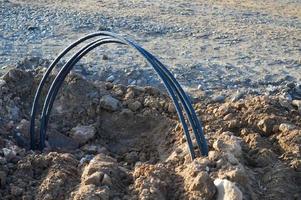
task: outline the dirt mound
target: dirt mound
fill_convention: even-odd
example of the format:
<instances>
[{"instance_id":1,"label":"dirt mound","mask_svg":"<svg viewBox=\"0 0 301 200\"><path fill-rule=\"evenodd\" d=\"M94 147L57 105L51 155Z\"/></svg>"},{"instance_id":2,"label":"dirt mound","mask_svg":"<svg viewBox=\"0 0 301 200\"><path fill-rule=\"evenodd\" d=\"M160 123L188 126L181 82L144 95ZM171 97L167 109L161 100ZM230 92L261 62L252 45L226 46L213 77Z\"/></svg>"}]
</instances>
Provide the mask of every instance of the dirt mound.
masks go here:
<instances>
[{"instance_id":1,"label":"dirt mound","mask_svg":"<svg viewBox=\"0 0 301 200\"><path fill-rule=\"evenodd\" d=\"M279 97L253 96L234 102L217 103L195 102L196 113L202 118L210 150L208 157L199 157L191 162L181 126L178 122L175 110L168 96L155 88L147 87L117 85L107 82L91 82L76 74L69 75L57 98L52 112L46 139L47 148L43 153L30 151L28 130L30 109L34 93L43 72L43 67L34 71L25 71L14 68L0 79L0 114L0 199L145 199L296 199L301 198L300 189L301 182L300 175L301 171L300 148L301 126L299 100L289 101Z\"/></svg>"}]
</instances>

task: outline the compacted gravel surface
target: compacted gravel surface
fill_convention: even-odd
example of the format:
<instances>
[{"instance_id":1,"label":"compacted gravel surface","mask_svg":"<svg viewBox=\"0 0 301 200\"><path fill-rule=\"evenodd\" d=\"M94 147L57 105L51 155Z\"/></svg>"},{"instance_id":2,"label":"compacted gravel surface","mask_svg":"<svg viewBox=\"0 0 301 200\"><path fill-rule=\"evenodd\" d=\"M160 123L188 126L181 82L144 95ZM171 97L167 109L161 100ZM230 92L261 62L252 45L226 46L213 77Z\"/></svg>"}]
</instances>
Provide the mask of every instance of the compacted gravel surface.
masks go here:
<instances>
[{"instance_id":1,"label":"compacted gravel surface","mask_svg":"<svg viewBox=\"0 0 301 200\"><path fill-rule=\"evenodd\" d=\"M43 0L35 1L31 0L21 1L1 1L0 6L0 61L2 74L11 66L24 61L25 56L29 58L24 62L31 63L30 67L41 64L41 59L53 59L64 47L85 34L100 30L112 31L128 37L136 41L159 57L171 70L182 84L194 94L199 94L214 97L218 95L225 97L250 93L273 94L277 91L283 94L282 87L288 83L295 82L300 84L301 52L301 3L297 0L283 0L259 2L247 0L243 1L230 0L214 1L149 1L101 1L91 0L77 1ZM121 46L111 45L96 50L84 58L81 63L86 65L78 66L77 70L87 76L97 79L106 79L112 75L115 83L150 85L159 85L158 80L151 69L134 53L125 49Z\"/></svg>"}]
</instances>

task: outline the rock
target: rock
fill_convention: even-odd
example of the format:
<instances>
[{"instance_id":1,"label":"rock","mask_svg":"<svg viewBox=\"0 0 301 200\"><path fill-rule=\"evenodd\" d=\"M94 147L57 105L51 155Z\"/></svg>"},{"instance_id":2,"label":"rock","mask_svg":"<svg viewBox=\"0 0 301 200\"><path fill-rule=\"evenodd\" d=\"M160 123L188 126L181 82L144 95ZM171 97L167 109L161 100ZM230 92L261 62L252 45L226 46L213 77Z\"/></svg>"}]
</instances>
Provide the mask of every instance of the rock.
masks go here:
<instances>
[{"instance_id":1,"label":"rock","mask_svg":"<svg viewBox=\"0 0 301 200\"><path fill-rule=\"evenodd\" d=\"M212 161L216 161L219 157L219 153L216 151L209 151L208 154L208 159Z\"/></svg>"},{"instance_id":2,"label":"rock","mask_svg":"<svg viewBox=\"0 0 301 200\"><path fill-rule=\"evenodd\" d=\"M21 114L20 113L20 108L15 105L14 105L10 107L7 107L7 109L9 114L9 118L12 120L18 120Z\"/></svg>"},{"instance_id":3,"label":"rock","mask_svg":"<svg viewBox=\"0 0 301 200\"><path fill-rule=\"evenodd\" d=\"M128 84L132 85L136 85L137 83L137 81L135 80L132 81Z\"/></svg>"},{"instance_id":4,"label":"rock","mask_svg":"<svg viewBox=\"0 0 301 200\"><path fill-rule=\"evenodd\" d=\"M108 186L112 185L112 181L110 176L106 174L103 175L102 184L104 185L108 185Z\"/></svg>"},{"instance_id":5,"label":"rock","mask_svg":"<svg viewBox=\"0 0 301 200\"><path fill-rule=\"evenodd\" d=\"M282 123L281 125L280 123L279 130L282 132L287 132L292 130L296 128L296 126L292 124L286 123Z\"/></svg>"},{"instance_id":6,"label":"rock","mask_svg":"<svg viewBox=\"0 0 301 200\"><path fill-rule=\"evenodd\" d=\"M113 82L115 80L115 76L114 75L110 75L106 80L108 82Z\"/></svg>"},{"instance_id":7,"label":"rock","mask_svg":"<svg viewBox=\"0 0 301 200\"><path fill-rule=\"evenodd\" d=\"M167 111L170 113L176 113L176 110L174 105L172 104L174 103L168 103Z\"/></svg>"},{"instance_id":8,"label":"rock","mask_svg":"<svg viewBox=\"0 0 301 200\"><path fill-rule=\"evenodd\" d=\"M6 181L7 173L4 171L0 171L0 187L4 187L6 183Z\"/></svg>"},{"instance_id":9,"label":"rock","mask_svg":"<svg viewBox=\"0 0 301 200\"><path fill-rule=\"evenodd\" d=\"M228 160L230 164L235 165L239 164L239 162L234 155L230 153L226 153L227 160Z\"/></svg>"},{"instance_id":10,"label":"rock","mask_svg":"<svg viewBox=\"0 0 301 200\"><path fill-rule=\"evenodd\" d=\"M90 185L85 185L81 186L75 195L73 199L76 200L81 200L85 199L90 200L109 200L109 198L110 192L108 188L98 188L94 185L92 184L88 184Z\"/></svg>"},{"instance_id":11,"label":"rock","mask_svg":"<svg viewBox=\"0 0 301 200\"><path fill-rule=\"evenodd\" d=\"M201 199L212 199L216 192L216 188L212 180L206 172L200 172L194 179L189 188L190 191L197 191L198 193L198 198Z\"/></svg>"},{"instance_id":12,"label":"rock","mask_svg":"<svg viewBox=\"0 0 301 200\"><path fill-rule=\"evenodd\" d=\"M293 100L292 103L292 105L297 107L300 112L301 112L301 100Z\"/></svg>"},{"instance_id":13,"label":"rock","mask_svg":"<svg viewBox=\"0 0 301 200\"><path fill-rule=\"evenodd\" d=\"M87 126L85 126L79 125L71 129L70 137L74 139L74 140L80 144L84 144L88 141L94 137L96 132L95 127L91 126L93 125Z\"/></svg>"},{"instance_id":14,"label":"rock","mask_svg":"<svg viewBox=\"0 0 301 200\"><path fill-rule=\"evenodd\" d=\"M286 84L286 88L287 87L291 89L295 88L296 84L294 82L290 82Z\"/></svg>"},{"instance_id":15,"label":"rock","mask_svg":"<svg viewBox=\"0 0 301 200\"><path fill-rule=\"evenodd\" d=\"M237 101L243 97L244 96L244 92L240 91L238 91L234 94L236 95L233 95L231 101L233 102Z\"/></svg>"},{"instance_id":16,"label":"rock","mask_svg":"<svg viewBox=\"0 0 301 200\"><path fill-rule=\"evenodd\" d=\"M217 200L241 200L243 199L243 195L239 188L232 182L225 179L215 179L214 182L215 187L216 185L217 191Z\"/></svg>"},{"instance_id":17,"label":"rock","mask_svg":"<svg viewBox=\"0 0 301 200\"><path fill-rule=\"evenodd\" d=\"M108 83L105 83L105 86L106 90L111 90L112 89L114 85L110 82L106 82Z\"/></svg>"},{"instance_id":18,"label":"rock","mask_svg":"<svg viewBox=\"0 0 301 200\"><path fill-rule=\"evenodd\" d=\"M228 126L229 129L233 129L241 127L240 126L240 122L236 119L229 121Z\"/></svg>"},{"instance_id":19,"label":"rock","mask_svg":"<svg viewBox=\"0 0 301 200\"><path fill-rule=\"evenodd\" d=\"M16 157L16 152L14 150L6 148L3 148L2 151L4 156L8 161L11 160Z\"/></svg>"},{"instance_id":20,"label":"rock","mask_svg":"<svg viewBox=\"0 0 301 200\"><path fill-rule=\"evenodd\" d=\"M238 137L231 135L231 136L223 134L213 143L213 148L217 151L226 153L227 152L232 154L237 157L241 156L242 152L241 143L241 139Z\"/></svg>"},{"instance_id":21,"label":"rock","mask_svg":"<svg viewBox=\"0 0 301 200\"><path fill-rule=\"evenodd\" d=\"M23 136L27 138L29 138L29 132L30 122L28 120L24 119L22 119L18 125L17 124L16 130Z\"/></svg>"},{"instance_id":22,"label":"rock","mask_svg":"<svg viewBox=\"0 0 301 200\"><path fill-rule=\"evenodd\" d=\"M113 90L115 95L120 97L124 95L125 89L125 87L119 84L118 85L114 85Z\"/></svg>"},{"instance_id":23,"label":"rock","mask_svg":"<svg viewBox=\"0 0 301 200\"><path fill-rule=\"evenodd\" d=\"M109 111L115 111L119 109L120 105L120 101L116 99L109 95L107 95L103 96L100 100L100 104L101 108L105 109Z\"/></svg>"},{"instance_id":24,"label":"rock","mask_svg":"<svg viewBox=\"0 0 301 200\"><path fill-rule=\"evenodd\" d=\"M266 117L268 118L265 118L261 120L257 123L258 128L262 131L264 136L270 136L273 132L273 128L275 124L275 121L273 119Z\"/></svg>"},{"instance_id":25,"label":"rock","mask_svg":"<svg viewBox=\"0 0 301 200\"><path fill-rule=\"evenodd\" d=\"M175 152L177 153L175 154L179 154L178 155L182 153L184 151L180 148L176 148Z\"/></svg>"},{"instance_id":26,"label":"rock","mask_svg":"<svg viewBox=\"0 0 301 200\"><path fill-rule=\"evenodd\" d=\"M138 101L134 101L133 103L129 103L128 106L128 108L134 112L141 108L142 104Z\"/></svg>"},{"instance_id":27,"label":"rock","mask_svg":"<svg viewBox=\"0 0 301 200\"><path fill-rule=\"evenodd\" d=\"M230 114L225 115L223 119L223 120L227 121L234 118L236 116L232 113L228 113Z\"/></svg>"},{"instance_id":28,"label":"rock","mask_svg":"<svg viewBox=\"0 0 301 200\"><path fill-rule=\"evenodd\" d=\"M131 89L129 88L127 91L126 95L125 96L125 100L133 99L135 96L135 92Z\"/></svg>"},{"instance_id":29,"label":"rock","mask_svg":"<svg viewBox=\"0 0 301 200\"><path fill-rule=\"evenodd\" d=\"M86 178L84 181L84 184L87 185L91 184L98 185L101 183L104 176L105 175L101 172L96 172Z\"/></svg>"},{"instance_id":30,"label":"rock","mask_svg":"<svg viewBox=\"0 0 301 200\"><path fill-rule=\"evenodd\" d=\"M233 170L226 172L225 174L228 179L234 182L236 182L240 184L246 184L248 183L248 179L247 174L245 170L242 165L240 165Z\"/></svg>"},{"instance_id":31,"label":"rock","mask_svg":"<svg viewBox=\"0 0 301 200\"><path fill-rule=\"evenodd\" d=\"M93 155L85 155L85 156L81 158L79 162L80 166L84 164L84 163L88 163L93 159Z\"/></svg>"},{"instance_id":32,"label":"rock","mask_svg":"<svg viewBox=\"0 0 301 200\"><path fill-rule=\"evenodd\" d=\"M212 99L212 102L219 103L221 103L225 101L225 97L221 95L216 95L218 96L214 96Z\"/></svg>"},{"instance_id":33,"label":"rock","mask_svg":"<svg viewBox=\"0 0 301 200\"><path fill-rule=\"evenodd\" d=\"M216 167L219 169L226 165L227 163L225 159L222 158L216 161Z\"/></svg>"},{"instance_id":34,"label":"rock","mask_svg":"<svg viewBox=\"0 0 301 200\"><path fill-rule=\"evenodd\" d=\"M110 58L108 56L104 54L102 57L103 60L108 60Z\"/></svg>"}]
</instances>

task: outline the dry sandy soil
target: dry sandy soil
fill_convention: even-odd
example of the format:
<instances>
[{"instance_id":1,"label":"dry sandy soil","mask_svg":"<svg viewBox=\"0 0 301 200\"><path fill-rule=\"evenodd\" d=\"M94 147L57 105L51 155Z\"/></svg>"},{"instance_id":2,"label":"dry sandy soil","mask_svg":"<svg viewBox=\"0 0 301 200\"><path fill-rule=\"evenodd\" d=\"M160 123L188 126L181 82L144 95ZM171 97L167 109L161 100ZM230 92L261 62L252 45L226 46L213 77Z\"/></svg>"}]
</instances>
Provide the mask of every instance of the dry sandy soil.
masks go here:
<instances>
[{"instance_id":1,"label":"dry sandy soil","mask_svg":"<svg viewBox=\"0 0 301 200\"><path fill-rule=\"evenodd\" d=\"M34 92L43 72L43 67L32 71L13 69L2 77L1 81L0 161L0 199L7 199L159 199L285 199L300 199L301 167L300 153L301 135L301 100L289 101L281 97L251 96L233 102L215 103L195 99L194 106L198 115L202 119L210 151L208 157L203 157L198 154L198 158L192 161L189 154L184 134L172 104L167 95L152 87L125 86L120 84L116 85L109 82L89 81L74 73L68 76L54 106L47 135L47 149L43 152L29 151L29 112Z\"/></svg>"}]
</instances>

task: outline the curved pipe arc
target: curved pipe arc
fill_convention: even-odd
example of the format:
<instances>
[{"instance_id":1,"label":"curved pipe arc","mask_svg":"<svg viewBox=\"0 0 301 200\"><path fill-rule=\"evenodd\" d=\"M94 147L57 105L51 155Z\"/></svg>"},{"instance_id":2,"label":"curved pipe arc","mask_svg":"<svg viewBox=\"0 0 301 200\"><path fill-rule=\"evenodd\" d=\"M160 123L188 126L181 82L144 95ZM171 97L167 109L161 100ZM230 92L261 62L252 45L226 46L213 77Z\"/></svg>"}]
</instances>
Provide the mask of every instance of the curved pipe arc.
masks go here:
<instances>
[{"instance_id":1,"label":"curved pipe arc","mask_svg":"<svg viewBox=\"0 0 301 200\"><path fill-rule=\"evenodd\" d=\"M74 55L73 56L64 66L60 71L53 82L48 93L44 104L43 111L41 119L40 140L40 148L43 149L45 144L44 144L47 127L48 119L54 101L60 87L63 82L63 81L67 75L76 63L85 55L90 51L99 46L106 43L116 43L116 40L106 40L98 42L93 42L89 44ZM192 158L196 158L193 149L193 145L191 139L189 135L189 131L183 114L181 111L180 106L177 101L176 97L173 92L169 93L173 100L174 100L176 109L178 113L180 120L183 125L185 132L185 136L186 136L189 147L191 153L190 153ZM165 83L168 91L172 91L172 89L169 85L168 83Z\"/></svg>"},{"instance_id":2,"label":"curved pipe arc","mask_svg":"<svg viewBox=\"0 0 301 200\"><path fill-rule=\"evenodd\" d=\"M155 70L163 81L166 88L169 94L172 98L181 122L183 126L188 143L190 143L189 146L191 146L191 141L189 141L190 137L186 133L189 132L179 105L175 95L174 96L174 91L177 93L186 112L196 137L202 155L207 155L208 149L203 133L200 123L198 120L193 108L189 101L187 96L179 84L172 75L162 63L151 54L144 49L138 45L126 39L121 38L114 34L103 32L96 34L90 34L95 36L100 35L110 36L118 39L132 47L136 49L142 56L146 58L149 63L153 66ZM62 75L65 76L68 74L72 67L80 58L75 62L71 63L71 67ZM47 109L46 113L48 113L48 118L52 105L51 105ZM48 98L54 99L56 95L52 96L53 94ZM191 152L193 152L193 148L190 147ZM191 155L193 159L195 155ZM61 76L62 71L61 69L60 76ZM164 79L167 78L167 81ZM88 36L84 37L87 38ZM172 86L168 85L171 84Z\"/></svg>"}]
</instances>

